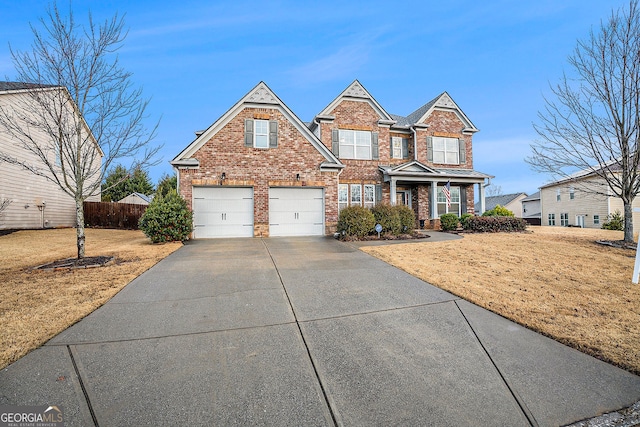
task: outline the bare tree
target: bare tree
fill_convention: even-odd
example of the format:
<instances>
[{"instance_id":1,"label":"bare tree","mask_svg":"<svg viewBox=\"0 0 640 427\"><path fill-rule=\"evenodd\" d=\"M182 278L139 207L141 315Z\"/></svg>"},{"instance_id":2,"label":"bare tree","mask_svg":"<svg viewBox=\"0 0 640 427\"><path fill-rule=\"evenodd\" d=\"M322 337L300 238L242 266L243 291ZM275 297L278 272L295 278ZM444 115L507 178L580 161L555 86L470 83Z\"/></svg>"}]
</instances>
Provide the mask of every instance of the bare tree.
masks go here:
<instances>
[{"instance_id":1,"label":"bare tree","mask_svg":"<svg viewBox=\"0 0 640 427\"><path fill-rule=\"evenodd\" d=\"M553 174L554 178L564 179L583 191L607 196L612 195L622 199L624 207L624 241L633 242L632 202L640 190L640 152L638 148L640 136L640 13L637 0L632 0L627 9L614 10L608 20L602 22L597 32L592 29L587 39L579 41L568 61L575 73L570 76L564 75L559 84L551 89L556 100L546 99L546 109L538 114L540 122L534 125L540 139L531 145L533 153L527 160L537 171ZM587 181L584 177L594 177Z\"/></svg>"},{"instance_id":2,"label":"bare tree","mask_svg":"<svg viewBox=\"0 0 640 427\"><path fill-rule=\"evenodd\" d=\"M9 206L13 201L11 199L5 198L0 198L0 218L1 218L4 212Z\"/></svg>"},{"instance_id":3,"label":"bare tree","mask_svg":"<svg viewBox=\"0 0 640 427\"><path fill-rule=\"evenodd\" d=\"M76 23L72 11L65 18L54 3L41 20L42 31L31 25L34 41L30 51L20 52L10 49L20 87L28 89L20 91L20 101L9 107L0 108L0 129L10 134L26 151L35 155L39 162L30 162L0 152L0 159L18 165L53 182L76 201L77 258L85 257L85 241L83 202L89 197L99 194L103 176L117 158L137 159L132 167L145 167L151 165L159 147L149 145L155 134L157 122L149 130L145 125L148 100L143 98L141 89L132 87L131 74L120 66L117 53L126 37L123 18L116 15L100 25L95 24L90 13L86 25Z\"/></svg>"},{"instance_id":4,"label":"bare tree","mask_svg":"<svg viewBox=\"0 0 640 427\"><path fill-rule=\"evenodd\" d=\"M497 185L489 185L491 186L487 187L486 196L491 197L504 195L503 191L501 186Z\"/></svg>"}]
</instances>

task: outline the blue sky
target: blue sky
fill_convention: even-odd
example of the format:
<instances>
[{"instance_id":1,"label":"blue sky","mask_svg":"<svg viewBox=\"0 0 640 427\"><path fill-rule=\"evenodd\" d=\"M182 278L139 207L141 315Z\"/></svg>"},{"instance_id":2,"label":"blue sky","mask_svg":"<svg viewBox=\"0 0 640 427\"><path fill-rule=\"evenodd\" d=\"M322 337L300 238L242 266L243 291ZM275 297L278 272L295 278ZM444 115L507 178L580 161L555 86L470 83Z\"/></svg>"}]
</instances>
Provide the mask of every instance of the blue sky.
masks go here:
<instances>
[{"instance_id":1,"label":"blue sky","mask_svg":"<svg viewBox=\"0 0 640 427\"><path fill-rule=\"evenodd\" d=\"M524 161L536 136L532 126L550 93L549 85L558 81L564 71L571 71L566 60L579 39L583 39L616 9L629 3L625 0L503 0L482 2L466 0L400 2L378 1L203 1L112 1L73 1L75 20L85 20L90 8L95 20L104 21L115 13L124 14L129 34L119 54L122 65L134 73L133 82L143 87L146 96L151 97L150 120L162 118L155 142L163 144L161 163L149 171L154 182L164 173L173 172L168 162L194 139L194 131L206 128L258 83L263 80L304 121L309 121L354 80L358 79L389 113L406 115L446 90L480 130L474 137L474 169L496 176L493 182L505 192L534 192L551 177L534 173ZM37 24L49 2L1 0L2 22L0 29L0 79L15 76L9 52L9 42L14 49L27 50L33 37L28 24ZM60 2L60 8L67 11L69 3Z\"/></svg>"}]
</instances>

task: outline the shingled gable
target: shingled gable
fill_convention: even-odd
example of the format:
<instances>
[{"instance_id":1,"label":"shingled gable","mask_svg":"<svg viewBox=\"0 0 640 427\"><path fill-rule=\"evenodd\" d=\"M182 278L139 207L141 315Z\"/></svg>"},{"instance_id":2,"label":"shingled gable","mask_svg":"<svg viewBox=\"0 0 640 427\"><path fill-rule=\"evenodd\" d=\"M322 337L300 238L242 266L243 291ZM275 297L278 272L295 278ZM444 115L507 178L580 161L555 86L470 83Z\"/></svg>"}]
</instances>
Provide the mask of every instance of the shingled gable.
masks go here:
<instances>
[{"instance_id":1,"label":"shingled gable","mask_svg":"<svg viewBox=\"0 0 640 427\"><path fill-rule=\"evenodd\" d=\"M287 106L285 105L265 83L261 81L207 129L196 133L196 139L190 144L170 162L173 166L199 167L198 161L192 157L200 148L244 109L247 108L274 108L279 110L309 142L326 160L320 165L322 169L342 169L344 166L333 154Z\"/></svg>"},{"instance_id":2,"label":"shingled gable","mask_svg":"<svg viewBox=\"0 0 640 427\"><path fill-rule=\"evenodd\" d=\"M412 125L424 122L431 113L436 110L454 112L459 118L465 126L461 131L474 133L479 131L475 126L453 100L446 91L441 94L432 100L416 110L407 116L406 119L409 125Z\"/></svg>"},{"instance_id":3,"label":"shingled gable","mask_svg":"<svg viewBox=\"0 0 640 427\"><path fill-rule=\"evenodd\" d=\"M390 114L385 111L382 107L364 87L360 82L356 79L340 94L316 116L311 126L312 131L317 125L316 120L333 120L334 118L330 113L344 100L348 100L368 103L379 116L380 117L379 124L382 125L391 125L397 122Z\"/></svg>"}]
</instances>

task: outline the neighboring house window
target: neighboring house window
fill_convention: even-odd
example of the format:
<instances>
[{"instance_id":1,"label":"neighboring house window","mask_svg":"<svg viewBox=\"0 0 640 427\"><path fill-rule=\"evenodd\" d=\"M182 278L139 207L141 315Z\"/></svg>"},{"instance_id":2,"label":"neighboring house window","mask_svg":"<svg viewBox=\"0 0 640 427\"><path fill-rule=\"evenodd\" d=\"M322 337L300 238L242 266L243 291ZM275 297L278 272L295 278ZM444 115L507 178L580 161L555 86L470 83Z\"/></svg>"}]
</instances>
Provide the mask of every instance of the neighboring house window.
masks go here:
<instances>
[{"instance_id":1,"label":"neighboring house window","mask_svg":"<svg viewBox=\"0 0 640 427\"><path fill-rule=\"evenodd\" d=\"M561 200L560 190L558 189L556 193L556 200L559 201Z\"/></svg>"},{"instance_id":2,"label":"neighboring house window","mask_svg":"<svg viewBox=\"0 0 640 427\"><path fill-rule=\"evenodd\" d=\"M369 131L345 130L339 130L339 157L346 159L353 159L372 160L372 133Z\"/></svg>"},{"instance_id":3,"label":"neighboring house window","mask_svg":"<svg viewBox=\"0 0 640 427\"><path fill-rule=\"evenodd\" d=\"M554 213L550 213L549 215L548 213L548 222L550 226L555 226L555 215Z\"/></svg>"},{"instance_id":4,"label":"neighboring house window","mask_svg":"<svg viewBox=\"0 0 640 427\"><path fill-rule=\"evenodd\" d=\"M451 202L449 207L447 204L446 197L442 190L443 186L438 186L437 199L437 204L438 216L447 213L454 213L460 217L460 210L461 206L460 199L460 187L450 187Z\"/></svg>"},{"instance_id":5,"label":"neighboring house window","mask_svg":"<svg viewBox=\"0 0 640 427\"><path fill-rule=\"evenodd\" d=\"M391 148L391 152L392 158L399 159L408 158L408 139L399 137L392 137Z\"/></svg>"},{"instance_id":6,"label":"neighboring house window","mask_svg":"<svg viewBox=\"0 0 640 427\"><path fill-rule=\"evenodd\" d=\"M563 226L568 226L569 224L568 213L561 213L560 218L560 225Z\"/></svg>"},{"instance_id":7,"label":"neighboring house window","mask_svg":"<svg viewBox=\"0 0 640 427\"><path fill-rule=\"evenodd\" d=\"M433 162L441 164L459 164L459 141L457 138L433 137Z\"/></svg>"},{"instance_id":8,"label":"neighboring house window","mask_svg":"<svg viewBox=\"0 0 640 427\"><path fill-rule=\"evenodd\" d=\"M364 185L364 207L369 208L371 208L375 206L375 185Z\"/></svg>"},{"instance_id":9,"label":"neighboring house window","mask_svg":"<svg viewBox=\"0 0 640 427\"><path fill-rule=\"evenodd\" d=\"M269 140L268 142L269 132L268 133L269 122L266 120L254 120L254 146L257 148L269 148Z\"/></svg>"},{"instance_id":10,"label":"neighboring house window","mask_svg":"<svg viewBox=\"0 0 640 427\"><path fill-rule=\"evenodd\" d=\"M362 189L361 185L357 184L351 184L350 188L351 192L350 206L351 205L362 205Z\"/></svg>"},{"instance_id":11,"label":"neighboring house window","mask_svg":"<svg viewBox=\"0 0 640 427\"><path fill-rule=\"evenodd\" d=\"M600 219L599 215L594 215L593 217L593 221L594 225L600 224Z\"/></svg>"},{"instance_id":12,"label":"neighboring house window","mask_svg":"<svg viewBox=\"0 0 640 427\"><path fill-rule=\"evenodd\" d=\"M572 186L569 191L569 196L571 200L575 199L575 194L574 189Z\"/></svg>"},{"instance_id":13,"label":"neighboring house window","mask_svg":"<svg viewBox=\"0 0 640 427\"><path fill-rule=\"evenodd\" d=\"M54 147L55 155L55 165L57 166L61 166L61 154L60 145L56 143Z\"/></svg>"},{"instance_id":14,"label":"neighboring house window","mask_svg":"<svg viewBox=\"0 0 640 427\"><path fill-rule=\"evenodd\" d=\"M348 205L348 184L339 184L338 189L338 198L339 210L341 210L347 207Z\"/></svg>"}]
</instances>

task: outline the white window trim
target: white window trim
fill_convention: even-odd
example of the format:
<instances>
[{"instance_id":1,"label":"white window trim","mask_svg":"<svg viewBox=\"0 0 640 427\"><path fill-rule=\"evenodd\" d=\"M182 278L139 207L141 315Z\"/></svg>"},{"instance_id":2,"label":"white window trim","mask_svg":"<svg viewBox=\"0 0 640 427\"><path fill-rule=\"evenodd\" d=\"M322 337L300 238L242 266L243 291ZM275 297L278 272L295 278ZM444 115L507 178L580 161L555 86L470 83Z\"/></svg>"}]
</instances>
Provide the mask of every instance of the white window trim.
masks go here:
<instances>
[{"instance_id":1,"label":"white window trim","mask_svg":"<svg viewBox=\"0 0 640 427\"><path fill-rule=\"evenodd\" d=\"M405 153L403 153L403 138L399 137L392 137L392 150L391 157L395 159L403 159ZM399 155L398 157L395 153L397 149L399 151Z\"/></svg>"},{"instance_id":2,"label":"white window trim","mask_svg":"<svg viewBox=\"0 0 640 427\"><path fill-rule=\"evenodd\" d=\"M349 184L338 184L338 205L339 211L349 206ZM346 199L342 202L340 198L341 192L341 188L346 190Z\"/></svg>"},{"instance_id":3,"label":"white window trim","mask_svg":"<svg viewBox=\"0 0 640 427\"><path fill-rule=\"evenodd\" d=\"M548 224L551 226L555 226L555 213L549 213L548 216Z\"/></svg>"},{"instance_id":4,"label":"white window trim","mask_svg":"<svg viewBox=\"0 0 640 427\"><path fill-rule=\"evenodd\" d=\"M253 134L254 140L254 148L267 149L269 148L269 120L263 120L255 119L254 122L254 136ZM258 123L266 125L266 133L258 133ZM265 140L265 146L258 146L258 136L263 136Z\"/></svg>"},{"instance_id":5,"label":"white window trim","mask_svg":"<svg viewBox=\"0 0 640 427\"><path fill-rule=\"evenodd\" d=\"M460 164L460 144L458 138L440 137L433 137L432 141L433 157L433 163L442 164L449 164L456 165ZM447 150L447 142L455 142L455 150ZM443 161L436 160L436 153L442 153L443 157ZM442 143L443 149L436 149L437 143ZM450 159L452 155L455 159Z\"/></svg>"},{"instance_id":6,"label":"white window trim","mask_svg":"<svg viewBox=\"0 0 640 427\"><path fill-rule=\"evenodd\" d=\"M376 204L376 190L375 185L371 184L364 184L362 194L362 198L363 206L369 208L374 207ZM372 199L371 201L367 201L366 198L367 190L369 188Z\"/></svg>"},{"instance_id":7,"label":"white window trim","mask_svg":"<svg viewBox=\"0 0 640 427\"><path fill-rule=\"evenodd\" d=\"M446 198L442 202L440 196L444 197L442 190L443 186L438 186L437 191L437 195L436 200L437 204L436 208L436 212L439 212L439 206L444 204L445 213L455 213L459 216L461 216L462 203L461 202L461 194L459 186L450 186L451 200L451 205L449 208L446 203ZM458 204L458 208L457 212L451 210L454 205ZM457 191L457 195L458 201L454 201L454 195Z\"/></svg>"},{"instance_id":8,"label":"white window trim","mask_svg":"<svg viewBox=\"0 0 640 427\"><path fill-rule=\"evenodd\" d=\"M362 206L363 200L362 186L359 184L350 184L349 190L349 205L352 206ZM354 197L354 188L358 188L359 192L360 198L359 202L354 200L353 195Z\"/></svg>"},{"instance_id":9,"label":"white window trim","mask_svg":"<svg viewBox=\"0 0 640 427\"><path fill-rule=\"evenodd\" d=\"M344 159L365 160L372 160L372 131L365 131L345 129L339 129L339 157ZM367 157L358 157L358 147L363 147L366 145L358 145L357 140L359 135L368 135L368 153ZM343 142L344 136L348 133L352 134L353 139L353 144ZM346 147L353 147L353 157L348 157L343 154L345 151Z\"/></svg>"}]
</instances>

